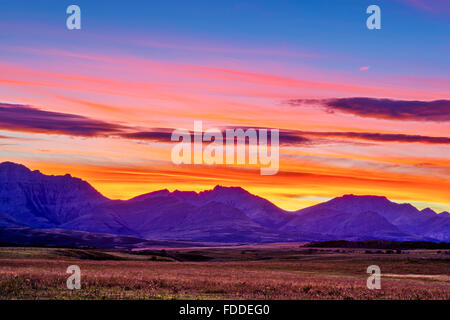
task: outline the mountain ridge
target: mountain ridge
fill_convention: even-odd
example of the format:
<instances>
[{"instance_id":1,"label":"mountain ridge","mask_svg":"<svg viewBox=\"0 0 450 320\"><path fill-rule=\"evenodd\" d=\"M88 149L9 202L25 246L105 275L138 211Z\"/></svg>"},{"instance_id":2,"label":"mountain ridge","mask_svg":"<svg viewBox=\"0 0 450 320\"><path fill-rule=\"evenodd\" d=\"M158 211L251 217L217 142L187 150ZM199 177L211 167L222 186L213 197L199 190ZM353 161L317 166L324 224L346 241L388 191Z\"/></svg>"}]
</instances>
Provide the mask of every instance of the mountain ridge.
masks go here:
<instances>
[{"instance_id":1,"label":"mountain ridge","mask_svg":"<svg viewBox=\"0 0 450 320\"><path fill-rule=\"evenodd\" d=\"M33 171L22 165L4 161L0 166L0 226L21 226L40 229L60 228L67 230L112 234L149 239L163 239L220 242L268 242L334 240L415 240L450 241L450 213L438 214L429 208L420 210L409 204L400 204L390 201L386 196L358 195L348 194L313 206L294 211L283 210L268 200L253 194L240 187L226 187L218 185L212 189L196 192L164 189L140 195L128 200L112 200L104 196L84 180L69 175L57 176L45 175L37 170Z\"/></svg>"}]
</instances>

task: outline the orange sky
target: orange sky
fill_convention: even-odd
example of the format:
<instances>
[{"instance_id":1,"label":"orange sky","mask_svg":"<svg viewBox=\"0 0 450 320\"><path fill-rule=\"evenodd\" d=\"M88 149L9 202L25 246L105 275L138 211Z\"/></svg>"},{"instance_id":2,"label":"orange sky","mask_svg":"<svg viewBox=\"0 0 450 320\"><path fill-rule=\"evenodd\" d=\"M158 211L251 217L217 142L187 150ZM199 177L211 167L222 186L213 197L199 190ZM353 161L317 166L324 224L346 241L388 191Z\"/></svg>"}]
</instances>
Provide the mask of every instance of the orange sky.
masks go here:
<instances>
[{"instance_id":1,"label":"orange sky","mask_svg":"<svg viewBox=\"0 0 450 320\"><path fill-rule=\"evenodd\" d=\"M231 127L263 127L306 132L347 132L436 137L450 137L450 128L447 121L428 121L367 117L337 110L331 111L314 105L296 106L285 103L290 99L311 99L363 97L426 101L450 98L449 79L409 78L387 72L383 75L370 76L371 70L355 66L354 71L329 71L325 68L266 66L260 61L209 61L203 64L155 57L146 57L128 52L98 52L94 50L50 48L38 49L32 46L9 46L4 44L0 46L7 58L0 60L0 103L30 106L42 110L80 116L114 125L128 131L182 128L193 130L193 120L203 120L204 129ZM280 172L273 176L261 176L259 168L250 166L173 165L170 155L173 144L166 141L126 139L115 133L84 135L70 134L39 126L15 126L0 127L0 160L18 162L48 174L70 174L85 179L106 196L113 198L127 199L140 194L160 189L203 190L217 185L240 186L286 209L293 210L348 193L382 195L396 201L413 203L420 208L429 206L439 211L450 210L450 158L449 143L382 141L346 136L314 137L307 143L280 145ZM439 86L432 85L434 80Z\"/></svg>"}]
</instances>

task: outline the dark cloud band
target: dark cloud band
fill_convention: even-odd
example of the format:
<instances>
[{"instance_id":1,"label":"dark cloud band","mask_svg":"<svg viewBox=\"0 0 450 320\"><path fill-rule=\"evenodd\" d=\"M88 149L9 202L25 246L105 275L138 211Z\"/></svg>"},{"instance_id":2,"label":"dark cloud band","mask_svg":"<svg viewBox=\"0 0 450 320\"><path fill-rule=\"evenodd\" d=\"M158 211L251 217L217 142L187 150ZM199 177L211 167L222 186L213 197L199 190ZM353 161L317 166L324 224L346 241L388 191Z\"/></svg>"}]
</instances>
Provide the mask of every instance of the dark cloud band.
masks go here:
<instances>
[{"instance_id":1,"label":"dark cloud band","mask_svg":"<svg viewBox=\"0 0 450 320\"><path fill-rule=\"evenodd\" d=\"M126 128L123 126L72 114L46 111L25 105L0 103L0 128L6 130L29 132L34 132L54 134L59 134L90 137L95 136L104 136L119 132Z\"/></svg>"},{"instance_id":2,"label":"dark cloud band","mask_svg":"<svg viewBox=\"0 0 450 320\"><path fill-rule=\"evenodd\" d=\"M450 100L418 101L383 99L379 99L364 97L355 97L351 98L319 99L292 99L284 102L293 106L317 106L324 107L327 111L332 112L337 111L354 114L363 117L367 117L383 119L422 121L435 121L439 122L450 121Z\"/></svg>"},{"instance_id":3,"label":"dark cloud band","mask_svg":"<svg viewBox=\"0 0 450 320\"><path fill-rule=\"evenodd\" d=\"M446 137L436 137L417 135L395 134L372 133L362 132L302 132L302 134L308 137L316 136L317 137L324 137L333 138L337 137L353 139L358 139L371 141L388 142L411 143L439 144L450 144L450 138Z\"/></svg>"},{"instance_id":4,"label":"dark cloud band","mask_svg":"<svg viewBox=\"0 0 450 320\"><path fill-rule=\"evenodd\" d=\"M327 139L339 138L343 139L360 140L379 142L418 143L431 144L450 144L450 138L446 137L437 137L417 135L395 134L374 133L360 132L318 132L310 131L288 130L279 130L279 141L280 145L294 146L316 144L321 143L315 140L316 138ZM155 129L152 131L148 131L128 133L122 134L121 137L129 139L155 141L153 142L172 143L176 143L179 141L171 141L171 134L174 129L162 128L164 129ZM221 132L225 142L226 133L224 130L219 132ZM250 129L248 128L241 128L245 130ZM257 130L260 128L250 128L253 129ZM191 132L191 137L193 140L193 135ZM271 130L269 127L268 132Z\"/></svg>"},{"instance_id":5,"label":"dark cloud band","mask_svg":"<svg viewBox=\"0 0 450 320\"><path fill-rule=\"evenodd\" d=\"M47 111L24 105L0 103L0 129L7 130L27 132L35 132L53 134L58 134L89 137L100 136L117 136L125 139L144 140L166 143L175 143L178 141L171 141L171 136L174 129L170 128L153 128L143 131L134 128L93 119L77 115L71 114ZM318 132L294 130L285 130L281 129L279 132L279 141L280 145L288 145L295 146L321 143L316 138L327 139L340 138L344 139L373 141L378 142L417 143L432 144L450 144L450 138L446 137L437 137L418 135L394 134L359 132ZM237 129L230 127L220 129L225 143L226 133L226 129ZM244 130L253 129L257 130L266 128L250 127L240 127ZM268 131L273 130L267 127Z\"/></svg>"}]
</instances>

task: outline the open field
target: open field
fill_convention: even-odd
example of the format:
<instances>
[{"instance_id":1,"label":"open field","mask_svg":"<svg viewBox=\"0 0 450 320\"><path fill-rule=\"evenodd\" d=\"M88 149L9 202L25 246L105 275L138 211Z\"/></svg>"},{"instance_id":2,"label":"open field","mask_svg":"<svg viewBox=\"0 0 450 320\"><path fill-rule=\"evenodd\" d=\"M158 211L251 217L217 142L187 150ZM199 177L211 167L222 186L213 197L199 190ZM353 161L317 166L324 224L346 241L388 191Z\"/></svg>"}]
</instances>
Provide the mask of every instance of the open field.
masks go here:
<instances>
[{"instance_id":1,"label":"open field","mask_svg":"<svg viewBox=\"0 0 450 320\"><path fill-rule=\"evenodd\" d=\"M335 248L307 248L298 243L254 246L166 249L147 249L136 251L116 251L85 249L0 247L0 299L7 299L450 299L450 253L444 250L407 250L400 253L389 253L385 250L349 249ZM66 268L73 263L81 267L81 289L72 291L66 288ZM379 265L382 271L381 290L370 290L366 289L367 269L368 265Z\"/></svg>"}]
</instances>

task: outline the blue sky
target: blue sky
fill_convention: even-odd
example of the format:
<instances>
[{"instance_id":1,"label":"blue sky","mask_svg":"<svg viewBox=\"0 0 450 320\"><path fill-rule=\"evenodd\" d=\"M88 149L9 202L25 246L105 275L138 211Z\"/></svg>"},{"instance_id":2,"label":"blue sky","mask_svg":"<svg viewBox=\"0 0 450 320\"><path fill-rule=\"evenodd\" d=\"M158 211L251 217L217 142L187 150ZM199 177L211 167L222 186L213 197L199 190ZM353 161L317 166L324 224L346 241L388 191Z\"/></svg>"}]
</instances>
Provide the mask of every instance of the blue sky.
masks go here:
<instances>
[{"instance_id":1,"label":"blue sky","mask_svg":"<svg viewBox=\"0 0 450 320\"><path fill-rule=\"evenodd\" d=\"M153 36L178 40L186 44L200 42L214 43L218 45L246 47L269 47L275 49L297 50L311 54L326 55L328 59L309 59L307 64L330 70L353 70L355 60L364 65L370 65L374 73L395 69L397 73L408 75L418 73L429 76L438 76L449 71L450 46L449 41L450 28L448 6L439 1L429 11L405 1L271 1L153 1L39 1L7 0L0 3L3 25L9 22L24 23L34 29L30 34L30 42L39 38L39 45L82 46L96 46L99 42L87 40L82 34L132 34L137 37ZM41 25L56 31L65 27L65 8L70 4L77 4L81 7L83 29L80 37L67 33L52 37L48 36L44 27L40 38L35 36ZM368 16L365 11L369 4L380 5L382 16L382 29L373 31L366 29L365 21ZM159 52L152 51L151 54L169 57L174 53L163 50ZM283 57L284 61L295 65L299 63L295 57ZM145 56L150 53L144 49L127 48ZM28 38L23 30L22 36L11 41L21 42ZM3 37L8 37L8 25L0 32ZM193 59L199 55L187 53L185 57L188 61L190 55ZM228 53L231 58L246 58L238 56Z\"/></svg>"}]
</instances>

